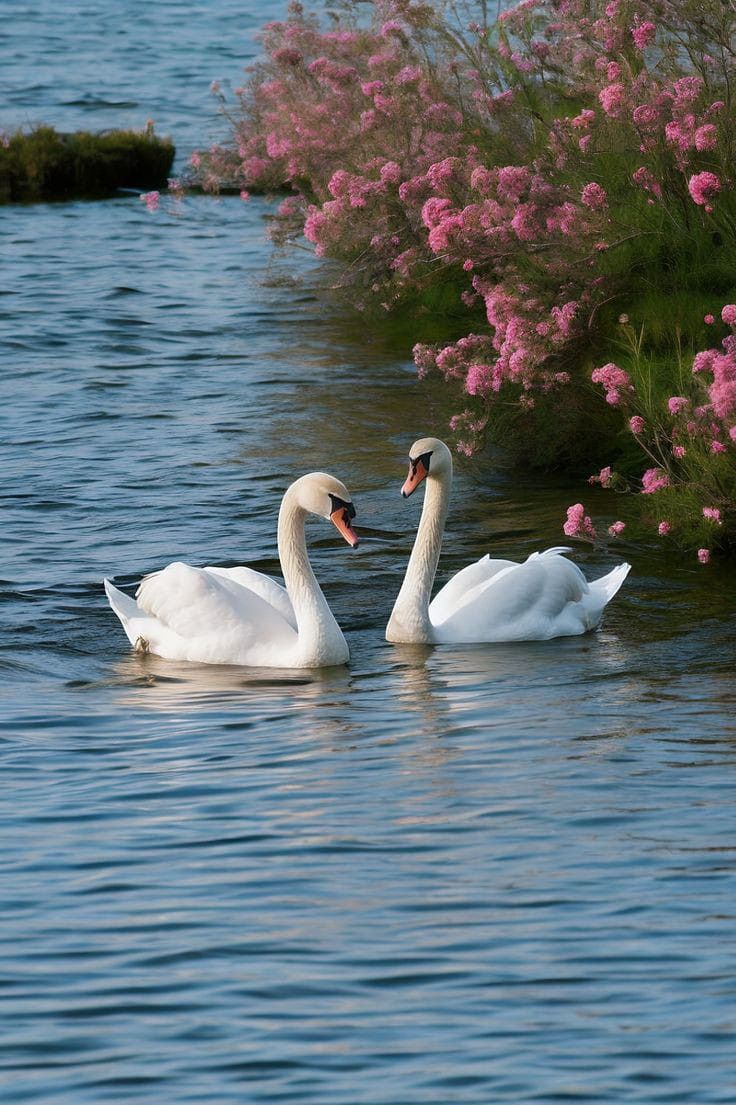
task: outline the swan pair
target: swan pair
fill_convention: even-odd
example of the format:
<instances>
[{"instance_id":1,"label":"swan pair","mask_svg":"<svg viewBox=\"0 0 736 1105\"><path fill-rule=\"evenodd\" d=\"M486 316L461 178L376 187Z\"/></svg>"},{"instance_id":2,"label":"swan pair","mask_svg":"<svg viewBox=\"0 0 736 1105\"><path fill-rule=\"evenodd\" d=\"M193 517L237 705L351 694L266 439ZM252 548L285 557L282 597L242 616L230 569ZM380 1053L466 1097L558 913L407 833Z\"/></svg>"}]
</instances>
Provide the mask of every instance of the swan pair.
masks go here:
<instances>
[{"instance_id":1,"label":"swan pair","mask_svg":"<svg viewBox=\"0 0 736 1105\"><path fill-rule=\"evenodd\" d=\"M105 580L106 594L133 647L168 659L262 667L311 668L344 664L349 658L348 646L313 573L306 550L305 519L311 513L331 521L352 547L359 543L351 524L356 512L345 486L332 476L318 472L300 477L285 492L278 519L278 548L285 587L251 568L197 568L178 562L143 578L134 600ZM439 644L542 640L587 632L599 623L604 607L615 596L631 567L623 562L606 575L588 584L580 569L561 554L571 550L559 547L533 554L523 563L490 559L488 555L462 569L430 600L442 542L452 480L452 455L445 444L437 438L423 438L411 448L409 473L400 493L406 498L426 481L423 511L407 571L388 623L386 637L389 642Z\"/></svg>"}]
</instances>

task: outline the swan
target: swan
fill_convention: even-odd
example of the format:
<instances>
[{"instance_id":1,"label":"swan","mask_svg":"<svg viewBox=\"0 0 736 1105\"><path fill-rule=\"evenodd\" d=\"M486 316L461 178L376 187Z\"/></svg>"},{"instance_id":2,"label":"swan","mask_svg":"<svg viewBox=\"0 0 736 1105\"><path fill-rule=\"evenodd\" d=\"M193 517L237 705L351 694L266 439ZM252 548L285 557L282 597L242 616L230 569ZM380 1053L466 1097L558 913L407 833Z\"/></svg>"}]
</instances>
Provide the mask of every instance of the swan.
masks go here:
<instances>
[{"instance_id":1,"label":"swan","mask_svg":"<svg viewBox=\"0 0 736 1105\"><path fill-rule=\"evenodd\" d=\"M313 573L306 549L305 522L308 512L330 520L351 546L359 544L351 523L356 514L349 492L340 481L325 473L312 472L294 481L284 494L278 520L278 548L285 588L264 574L244 566L229 568L212 567L198 568L178 561L143 578L133 599L104 579L105 592L129 639L137 651L150 652L167 659L258 667L311 668L345 664L349 658L348 646Z\"/></svg>"},{"instance_id":2,"label":"swan","mask_svg":"<svg viewBox=\"0 0 736 1105\"><path fill-rule=\"evenodd\" d=\"M428 437L415 442L410 451L410 469L400 494L407 499L425 479L426 489L421 519L410 560L386 630L386 638L389 642L440 644L542 640L583 633L598 625L605 605L614 597L631 568L624 562L603 577L588 583L580 569L562 555L569 548L551 548L541 553L532 553L524 563L490 559L488 555L458 571L430 602L431 592L439 558L452 480L452 458L449 448L439 439Z\"/></svg>"}]
</instances>

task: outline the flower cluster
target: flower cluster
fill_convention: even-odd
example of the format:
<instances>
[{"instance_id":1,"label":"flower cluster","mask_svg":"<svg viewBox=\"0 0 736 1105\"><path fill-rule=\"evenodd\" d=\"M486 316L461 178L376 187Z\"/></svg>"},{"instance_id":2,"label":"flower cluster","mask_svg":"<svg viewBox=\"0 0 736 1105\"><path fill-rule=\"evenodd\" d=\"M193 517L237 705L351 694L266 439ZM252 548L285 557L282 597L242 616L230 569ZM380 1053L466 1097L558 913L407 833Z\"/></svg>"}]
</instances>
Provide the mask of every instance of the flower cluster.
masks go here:
<instances>
[{"instance_id":1,"label":"flower cluster","mask_svg":"<svg viewBox=\"0 0 736 1105\"><path fill-rule=\"evenodd\" d=\"M473 451L489 431L504 431L512 448L517 427L547 418L569 435L601 396L601 421L621 418L629 445L642 453L637 486L651 502L686 488L718 486L725 536L731 523L724 499L736 433L736 351L729 333L718 348L703 348L702 325L716 326L715 297L733 294L715 274L736 246L732 139L736 110L731 94L736 12L716 0L702 0L697 9L673 0L638 6L626 0L524 0L501 12L497 24L462 17L463 5L438 5L428 0L375 0L370 6L347 0L326 27L294 0L287 18L263 28L264 56L240 91L229 143L195 155L191 170L209 188L226 182L245 193L286 187L293 194L281 204L275 223L280 241L303 232L319 254L345 263L338 281L358 309L393 310L410 303L424 311L467 312L466 336L431 347L421 340L414 348L418 372L439 372L465 407L451 422L461 452ZM677 291L701 297L696 322L669 326L699 351L686 389L677 355L670 356L666 397L644 379L648 335L662 347L661 305L673 302ZM622 355L620 317L636 317L640 337ZM723 326L736 326L736 305L728 303L720 313ZM590 537L583 511L564 524ZM608 532L618 537L624 523L614 522ZM701 526L709 519L693 507Z\"/></svg>"}]
</instances>

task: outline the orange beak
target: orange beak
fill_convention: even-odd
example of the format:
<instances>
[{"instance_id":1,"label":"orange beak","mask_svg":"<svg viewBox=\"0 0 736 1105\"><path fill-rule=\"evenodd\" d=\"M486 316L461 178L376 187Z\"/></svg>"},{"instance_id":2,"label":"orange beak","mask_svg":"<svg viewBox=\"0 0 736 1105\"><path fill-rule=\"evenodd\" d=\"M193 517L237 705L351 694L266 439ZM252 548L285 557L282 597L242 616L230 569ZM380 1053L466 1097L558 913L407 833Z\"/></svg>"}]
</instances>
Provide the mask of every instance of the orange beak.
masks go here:
<instances>
[{"instance_id":1,"label":"orange beak","mask_svg":"<svg viewBox=\"0 0 736 1105\"><path fill-rule=\"evenodd\" d=\"M346 507L340 506L330 514L330 519L340 533L351 547L355 547L359 544L359 540L358 536L352 528L350 512Z\"/></svg>"},{"instance_id":2,"label":"orange beak","mask_svg":"<svg viewBox=\"0 0 736 1105\"><path fill-rule=\"evenodd\" d=\"M421 458L416 461L410 461L409 473L401 489L401 495L405 498L409 497L416 489L419 485L428 475L428 468Z\"/></svg>"}]
</instances>

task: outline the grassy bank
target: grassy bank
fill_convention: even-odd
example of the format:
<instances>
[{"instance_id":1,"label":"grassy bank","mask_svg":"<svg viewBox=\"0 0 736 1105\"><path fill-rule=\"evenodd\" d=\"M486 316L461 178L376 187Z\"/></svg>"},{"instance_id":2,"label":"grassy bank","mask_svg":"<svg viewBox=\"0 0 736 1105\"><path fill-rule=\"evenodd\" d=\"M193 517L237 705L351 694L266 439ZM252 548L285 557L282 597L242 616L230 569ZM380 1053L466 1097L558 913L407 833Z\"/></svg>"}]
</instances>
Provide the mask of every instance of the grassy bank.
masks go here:
<instances>
[{"instance_id":1,"label":"grassy bank","mask_svg":"<svg viewBox=\"0 0 736 1105\"><path fill-rule=\"evenodd\" d=\"M123 187L141 191L166 187L176 150L170 140L158 138L150 128L143 132L117 130L96 134L82 131L68 134L59 133L51 127L42 126L27 133L19 132L5 136L0 145L0 203L30 202L76 198L97 198L111 195Z\"/></svg>"}]
</instances>

